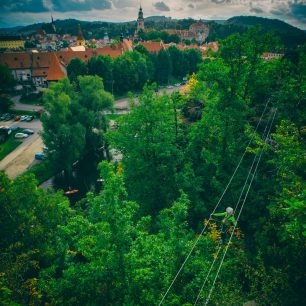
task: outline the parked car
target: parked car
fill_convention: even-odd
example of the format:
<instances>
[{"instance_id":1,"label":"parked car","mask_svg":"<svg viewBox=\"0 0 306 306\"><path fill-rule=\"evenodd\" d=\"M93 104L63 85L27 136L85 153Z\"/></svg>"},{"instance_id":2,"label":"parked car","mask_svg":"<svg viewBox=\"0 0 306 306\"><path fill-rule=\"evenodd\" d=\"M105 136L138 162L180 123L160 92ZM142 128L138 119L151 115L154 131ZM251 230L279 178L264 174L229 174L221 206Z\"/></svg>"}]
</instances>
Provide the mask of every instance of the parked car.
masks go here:
<instances>
[{"instance_id":1,"label":"parked car","mask_svg":"<svg viewBox=\"0 0 306 306\"><path fill-rule=\"evenodd\" d=\"M20 121L26 121L26 120L28 117L28 115L22 115L20 119Z\"/></svg>"},{"instance_id":2,"label":"parked car","mask_svg":"<svg viewBox=\"0 0 306 306\"><path fill-rule=\"evenodd\" d=\"M30 129L25 129L21 132L29 135L35 134L34 133L34 131Z\"/></svg>"},{"instance_id":3,"label":"parked car","mask_svg":"<svg viewBox=\"0 0 306 306\"><path fill-rule=\"evenodd\" d=\"M10 129L12 132L19 131L17 130L22 129L18 126L11 126Z\"/></svg>"},{"instance_id":4,"label":"parked car","mask_svg":"<svg viewBox=\"0 0 306 306\"><path fill-rule=\"evenodd\" d=\"M18 115L14 117L16 118L13 120L18 121L21 119L21 118L22 117Z\"/></svg>"},{"instance_id":5,"label":"parked car","mask_svg":"<svg viewBox=\"0 0 306 306\"><path fill-rule=\"evenodd\" d=\"M29 135L24 133L16 133L15 136L16 139L21 139L29 137Z\"/></svg>"},{"instance_id":6,"label":"parked car","mask_svg":"<svg viewBox=\"0 0 306 306\"><path fill-rule=\"evenodd\" d=\"M10 135L12 133L11 129L7 126L0 126L0 130L8 135Z\"/></svg>"},{"instance_id":7,"label":"parked car","mask_svg":"<svg viewBox=\"0 0 306 306\"><path fill-rule=\"evenodd\" d=\"M35 153L35 159L40 160L44 160L46 157L43 153L39 152L40 153Z\"/></svg>"},{"instance_id":8,"label":"parked car","mask_svg":"<svg viewBox=\"0 0 306 306\"><path fill-rule=\"evenodd\" d=\"M33 116L27 116L26 120L24 121L29 122L31 121L35 118Z\"/></svg>"},{"instance_id":9,"label":"parked car","mask_svg":"<svg viewBox=\"0 0 306 306\"><path fill-rule=\"evenodd\" d=\"M14 118L15 117L11 114L7 114L9 113L5 114L2 116L1 115L1 120L8 121Z\"/></svg>"}]
</instances>

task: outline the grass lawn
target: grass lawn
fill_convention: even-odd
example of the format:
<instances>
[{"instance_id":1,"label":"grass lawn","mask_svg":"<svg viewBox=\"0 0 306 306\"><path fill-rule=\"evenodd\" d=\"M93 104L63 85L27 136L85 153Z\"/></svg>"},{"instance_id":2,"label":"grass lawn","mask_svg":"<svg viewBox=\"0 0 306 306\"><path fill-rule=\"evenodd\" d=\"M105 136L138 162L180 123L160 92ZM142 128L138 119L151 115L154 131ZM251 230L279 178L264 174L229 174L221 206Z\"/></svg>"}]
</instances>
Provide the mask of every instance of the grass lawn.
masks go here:
<instances>
[{"instance_id":1,"label":"grass lawn","mask_svg":"<svg viewBox=\"0 0 306 306\"><path fill-rule=\"evenodd\" d=\"M0 160L4 159L4 158L16 148L22 143L22 141L14 138L15 133L12 133L9 138L6 142L0 145Z\"/></svg>"}]
</instances>

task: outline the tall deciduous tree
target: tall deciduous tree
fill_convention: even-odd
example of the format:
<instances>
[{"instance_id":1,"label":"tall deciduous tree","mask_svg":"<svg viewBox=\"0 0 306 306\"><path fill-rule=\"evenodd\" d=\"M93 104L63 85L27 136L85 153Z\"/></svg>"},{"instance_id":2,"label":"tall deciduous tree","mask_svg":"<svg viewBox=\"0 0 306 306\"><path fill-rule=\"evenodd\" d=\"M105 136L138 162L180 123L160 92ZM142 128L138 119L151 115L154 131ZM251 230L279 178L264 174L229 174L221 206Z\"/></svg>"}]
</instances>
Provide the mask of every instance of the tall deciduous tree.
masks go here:
<instances>
[{"instance_id":1,"label":"tall deciduous tree","mask_svg":"<svg viewBox=\"0 0 306 306\"><path fill-rule=\"evenodd\" d=\"M113 93L113 80L114 82L113 75L113 61L111 57L110 56L106 56L100 55L101 56L91 58L88 62L88 71L89 75L95 75L99 76L103 79L103 83L105 87L105 91L106 90Z\"/></svg>"},{"instance_id":2,"label":"tall deciduous tree","mask_svg":"<svg viewBox=\"0 0 306 306\"><path fill-rule=\"evenodd\" d=\"M103 112L106 110L112 110L113 100L112 96L104 90L101 78L97 76L81 76L78 78L79 90L77 94L75 87L66 79L52 85L50 89L44 94L44 100L46 112L42 117L44 129L42 136L45 144L48 148L48 155L54 167L58 170L64 170L70 177L73 163L84 156L87 153L93 152L101 147L104 143L103 135L108 126L107 121Z\"/></svg>"},{"instance_id":3,"label":"tall deciduous tree","mask_svg":"<svg viewBox=\"0 0 306 306\"><path fill-rule=\"evenodd\" d=\"M0 91L2 91L4 92L12 90L14 86L16 83L13 77L12 72L7 66L1 65L0 66Z\"/></svg>"},{"instance_id":4,"label":"tall deciduous tree","mask_svg":"<svg viewBox=\"0 0 306 306\"><path fill-rule=\"evenodd\" d=\"M163 49L161 49L157 56L156 67L155 73L156 75L156 80L157 80L159 84L167 84L169 81L170 76L172 72L172 64L170 56L168 51Z\"/></svg>"},{"instance_id":5,"label":"tall deciduous tree","mask_svg":"<svg viewBox=\"0 0 306 306\"><path fill-rule=\"evenodd\" d=\"M43 97L46 111L43 115L41 119L44 127L42 135L44 143L48 148L48 157L57 171L65 170L66 176L70 176L72 172L72 164L80 158L85 147L85 143L86 129L78 120L73 112L73 107L78 108L77 96L74 91L75 90L67 78L57 83L52 84L49 90L46 91Z\"/></svg>"},{"instance_id":6,"label":"tall deciduous tree","mask_svg":"<svg viewBox=\"0 0 306 306\"><path fill-rule=\"evenodd\" d=\"M80 59L79 58L75 58L73 59L72 59L67 68L67 70L68 78L69 78L71 82L77 82L77 80L78 76L82 76L87 74L88 73L88 69L86 64Z\"/></svg>"},{"instance_id":7,"label":"tall deciduous tree","mask_svg":"<svg viewBox=\"0 0 306 306\"><path fill-rule=\"evenodd\" d=\"M40 270L50 265L52 261L56 260L62 256L62 248L55 245L59 237L58 226L66 223L71 213L68 202L62 195L47 193L41 189L37 188L37 183L33 176L20 176L15 181L11 181L5 176L3 172L0 172L0 205L1 209L0 222L1 223L0 232L1 237L0 244L1 257L0 264L1 278L4 283L11 292L11 298L22 305L29 304L41 304L41 294L38 288L37 279ZM3 304L2 295L3 287L0 288L0 303Z\"/></svg>"},{"instance_id":8,"label":"tall deciduous tree","mask_svg":"<svg viewBox=\"0 0 306 306\"><path fill-rule=\"evenodd\" d=\"M175 180L175 176L179 153L176 144L176 129L174 111L171 100L168 96L157 97L152 89L146 88L139 98L139 105L135 106L132 105L132 111L119 121L119 127L117 131L109 133L109 138L113 147L117 148L122 152L124 157L123 162L128 190L131 197L143 205L142 210L147 213L152 213L157 211L168 204L175 195L177 190Z\"/></svg>"}]
</instances>

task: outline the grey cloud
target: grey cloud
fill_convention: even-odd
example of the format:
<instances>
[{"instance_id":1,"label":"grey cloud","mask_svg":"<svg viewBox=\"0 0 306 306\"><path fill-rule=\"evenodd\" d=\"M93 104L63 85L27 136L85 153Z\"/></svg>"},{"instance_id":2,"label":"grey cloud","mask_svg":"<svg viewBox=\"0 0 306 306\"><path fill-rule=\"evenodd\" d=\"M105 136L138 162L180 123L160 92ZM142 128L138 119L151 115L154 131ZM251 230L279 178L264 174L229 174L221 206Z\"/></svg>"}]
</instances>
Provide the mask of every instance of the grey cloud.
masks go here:
<instances>
[{"instance_id":1,"label":"grey cloud","mask_svg":"<svg viewBox=\"0 0 306 306\"><path fill-rule=\"evenodd\" d=\"M7 0L5 1L1 1L0 4L0 9L1 11L14 12L30 12L34 13L41 12L45 12L49 10L43 5L43 1L41 0L23 0L16 2L18 1L12 0Z\"/></svg>"},{"instance_id":2,"label":"grey cloud","mask_svg":"<svg viewBox=\"0 0 306 306\"><path fill-rule=\"evenodd\" d=\"M119 8L136 7L140 6L139 5L139 1L135 0L112 0L112 2L114 6L114 7Z\"/></svg>"},{"instance_id":3,"label":"grey cloud","mask_svg":"<svg viewBox=\"0 0 306 306\"><path fill-rule=\"evenodd\" d=\"M278 18L292 22L295 24L303 24L305 27L306 19L306 5L301 3L293 3L289 2L286 6L274 6L270 11L270 13L274 15Z\"/></svg>"},{"instance_id":4,"label":"grey cloud","mask_svg":"<svg viewBox=\"0 0 306 306\"><path fill-rule=\"evenodd\" d=\"M68 0L62 1L64 0L52 0L53 6L55 11L65 12L72 11L85 11L94 9L99 10L109 9L112 7L111 2L110 0Z\"/></svg>"},{"instance_id":5,"label":"grey cloud","mask_svg":"<svg viewBox=\"0 0 306 306\"><path fill-rule=\"evenodd\" d=\"M216 4L223 4L231 1L225 0L212 0L210 1Z\"/></svg>"},{"instance_id":6,"label":"grey cloud","mask_svg":"<svg viewBox=\"0 0 306 306\"><path fill-rule=\"evenodd\" d=\"M187 5L189 6L187 7L194 9L196 7L191 3Z\"/></svg>"},{"instance_id":7,"label":"grey cloud","mask_svg":"<svg viewBox=\"0 0 306 306\"><path fill-rule=\"evenodd\" d=\"M94 9L100 10L107 9L111 9L111 1L109 0L56 0L20 0L17 2L14 0L9 0L0 3L0 11L17 12L25 12L34 13L47 12L52 9L52 10L60 12L77 11L86 11Z\"/></svg>"},{"instance_id":8,"label":"grey cloud","mask_svg":"<svg viewBox=\"0 0 306 306\"><path fill-rule=\"evenodd\" d=\"M162 11L170 11L170 9L162 0L161 2L157 2L153 5L157 10Z\"/></svg>"},{"instance_id":9,"label":"grey cloud","mask_svg":"<svg viewBox=\"0 0 306 306\"><path fill-rule=\"evenodd\" d=\"M256 7L252 7L250 10L250 12L258 14L260 14L264 12L261 8Z\"/></svg>"},{"instance_id":10,"label":"grey cloud","mask_svg":"<svg viewBox=\"0 0 306 306\"><path fill-rule=\"evenodd\" d=\"M291 13L290 14L297 17L302 17L300 18L305 19L306 17L306 6L305 4L293 3L289 3L289 8L291 9Z\"/></svg>"}]
</instances>

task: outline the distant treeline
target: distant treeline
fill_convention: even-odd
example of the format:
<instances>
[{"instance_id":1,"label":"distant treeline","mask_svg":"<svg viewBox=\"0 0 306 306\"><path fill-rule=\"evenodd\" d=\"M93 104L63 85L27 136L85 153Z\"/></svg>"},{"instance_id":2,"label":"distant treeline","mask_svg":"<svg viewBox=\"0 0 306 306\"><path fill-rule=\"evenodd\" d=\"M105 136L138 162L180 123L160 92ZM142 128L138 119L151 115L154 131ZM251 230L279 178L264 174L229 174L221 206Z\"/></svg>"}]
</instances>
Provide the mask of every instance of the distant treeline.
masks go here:
<instances>
[{"instance_id":1,"label":"distant treeline","mask_svg":"<svg viewBox=\"0 0 306 306\"><path fill-rule=\"evenodd\" d=\"M131 91L136 91L141 90L146 83L151 83L155 82L161 85L169 84L170 81L174 81L180 79L189 74L197 72L198 64L202 62L201 52L196 49L191 49L180 51L177 47L172 46L166 50L162 49L157 53L149 53L142 45L137 45L134 52L128 52L123 55L116 58L101 55L97 57L91 58L86 64L77 58L71 61L67 68L68 76L71 81L76 81L79 75L96 75L103 78L105 89L110 92L117 94L122 94Z\"/></svg>"}]
</instances>

